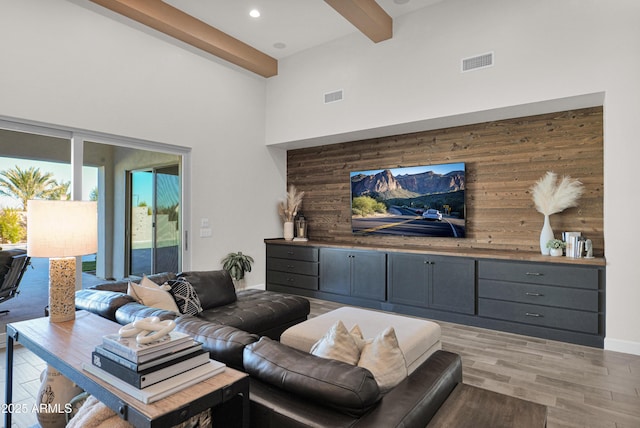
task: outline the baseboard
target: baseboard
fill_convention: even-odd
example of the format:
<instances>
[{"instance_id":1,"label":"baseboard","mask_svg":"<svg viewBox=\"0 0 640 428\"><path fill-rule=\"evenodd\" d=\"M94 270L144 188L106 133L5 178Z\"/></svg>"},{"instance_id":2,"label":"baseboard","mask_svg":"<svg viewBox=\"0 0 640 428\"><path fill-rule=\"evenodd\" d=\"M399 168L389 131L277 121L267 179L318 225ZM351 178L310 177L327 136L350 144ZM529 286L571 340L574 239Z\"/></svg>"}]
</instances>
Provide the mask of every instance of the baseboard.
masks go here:
<instances>
[{"instance_id":1,"label":"baseboard","mask_svg":"<svg viewBox=\"0 0 640 428\"><path fill-rule=\"evenodd\" d=\"M245 289L251 289L266 290L266 286L263 282L263 284L258 284L250 286L249 286Z\"/></svg>"},{"instance_id":2,"label":"baseboard","mask_svg":"<svg viewBox=\"0 0 640 428\"><path fill-rule=\"evenodd\" d=\"M617 339L605 338L604 344L604 348L607 350L637 355L640 355L640 342L636 342Z\"/></svg>"}]
</instances>

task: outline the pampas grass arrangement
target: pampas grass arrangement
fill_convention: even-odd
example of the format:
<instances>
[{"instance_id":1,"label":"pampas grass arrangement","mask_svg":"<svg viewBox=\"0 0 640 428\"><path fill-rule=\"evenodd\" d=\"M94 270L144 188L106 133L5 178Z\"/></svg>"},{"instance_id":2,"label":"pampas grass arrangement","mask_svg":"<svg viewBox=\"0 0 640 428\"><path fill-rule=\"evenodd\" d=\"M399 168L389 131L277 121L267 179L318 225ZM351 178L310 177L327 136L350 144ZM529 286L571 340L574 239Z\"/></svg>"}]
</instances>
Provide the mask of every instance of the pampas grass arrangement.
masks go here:
<instances>
[{"instance_id":1,"label":"pampas grass arrangement","mask_svg":"<svg viewBox=\"0 0 640 428\"><path fill-rule=\"evenodd\" d=\"M563 176L558 184L557 174L548 171L544 176L533 185L531 189L532 197L537 211L544 215L544 223L540 235L540 250L543 255L549 255L550 250L547 246L548 242L554 240L554 234L550 225L549 216L562 211L567 208L576 206L578 200L584 191L582 183L567 176Z\"/></svg>"},{"instance_id":2,"label":"pampas grass arrangement","mask_svg":"<svg viewBox=\"0 0 640 428\"><path fill-rule=\"evenodd\" d=\"M287 194L286 200L279 203L278 207L278 211L281 218L284 222L293 222L302 203L302 199L304 195L304 192L298 192L294 185L290 185Z\"/></svg>"},{"instance_id":3,"label":"pampas grass arrangement","mask_svg":"<svg viewBox=\"0 0 640 428\"><path fill-rule=\"evenodd\" d=\"M539 180L535 183L531 189L533 201L538 212L548 216L562 211L570 207L575 207L578 200L584 192L583 184L579 181L564 175L558 184L557 179L557 174L549 171Z\"/></svg>"}]
</instances>

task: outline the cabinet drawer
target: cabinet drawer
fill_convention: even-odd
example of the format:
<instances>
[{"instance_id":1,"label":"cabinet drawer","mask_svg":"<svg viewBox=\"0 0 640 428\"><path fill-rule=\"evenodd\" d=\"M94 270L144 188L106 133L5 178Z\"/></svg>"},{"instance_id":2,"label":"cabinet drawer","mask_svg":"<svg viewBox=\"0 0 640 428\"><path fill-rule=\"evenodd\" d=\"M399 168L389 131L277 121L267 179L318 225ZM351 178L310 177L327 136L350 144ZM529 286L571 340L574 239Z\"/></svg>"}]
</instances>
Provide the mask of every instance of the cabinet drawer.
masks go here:
<instances>
[{"instance_id":1,"label":"cabinet drawer","mask_svg":"<svg viewBox=\"0 0 640 428\"><path fill-rule=\"evenodd\" d=\"M318 276L318 263L305 261L293 260L274 258L267 258L267 269L269 270L293 273L307 275Z\"/></svg>"},{"instance_id":2,"label":"cabinet drawer","mask_svg":"<svg viewBox=\"0 0 640 428\"><path fill-rule=\"evenodd\" d=\"M478 262L478 278L538 284L557 285L568 287L583 288L598 290L599 285L599 273L598 269L590 267L568 266L563 266L544 263L507 262L503 261L488 261L482 260Z\"/></svg>"},{"instance_id":3,"label":"cabinet drawer","mask_svg":"<svg viewBox=\"0 0 640 428\"><path fill-rule=\"evenodd\" d=\"M522 303L509 302L480 298L478 301L478 314L482 317L498 319L540 326L594 334L599 334L599 313L556 308Z\"/></svg>"},{"instance_id":4,"label":"cabinet drawer","mask_svg":"<svg viewBox=\"0 0 640 428\"><path fill-rule=\"evenodd\" d=\"M307 289L314 290L318 289L318 276L310 276L284 272L274 271L267 271L267 281L268 283Z\"/></svg>"},{"instance_id":5,"label":"cabinet drawer","mask_svg":"<svg viewBox=\"0 0 640 428\"><path fill-rule=\"evenodd\" d=\"M508 282L483 279L479 279L478 284L478 293L479 297L549 306L582 310L597 312L599 309L599 291L580 289L541 285Z\"/></svg>"},{"instance_id":6,"label":"cabinet drawer","mask_svg":"<svg viewBox=\"0 0 640 428\"><path fill-rule=\"evenodd\" d=\"M282 258L288 259L314 262L318 262L318 249L316 248L298 246L288 245L267 245L267 257Z\"/></svg>"}]
</instances>

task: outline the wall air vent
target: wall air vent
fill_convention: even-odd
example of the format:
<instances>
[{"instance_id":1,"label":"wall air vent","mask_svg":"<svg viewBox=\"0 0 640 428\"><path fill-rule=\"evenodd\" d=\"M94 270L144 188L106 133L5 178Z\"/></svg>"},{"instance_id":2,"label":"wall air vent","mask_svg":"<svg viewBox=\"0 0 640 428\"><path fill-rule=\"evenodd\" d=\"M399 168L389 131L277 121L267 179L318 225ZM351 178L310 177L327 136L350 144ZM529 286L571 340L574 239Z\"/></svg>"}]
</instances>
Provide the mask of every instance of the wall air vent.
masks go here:
<instances>
[{"instance_id":1,"label":"wall air vent","mask_svg":"<svg viewBox=\"0 0 640 428\"><path fill-rule=\"evenodd\" d=\"M324 94L324 103L326 104L341 101L343 100L343 90L336 90L338 91L329 92Z\"/></svg>"},{"instance_id":2,"label":"wall air vent","mask_svg":"<svg viewBox=\"0 0 640 428\"><path fill-rule=\"evenodd\" d=\"M485 68L493 66L494 64L493 51L488 53L484 54L462 59L462 72L465 72Z\"/></svg>"}]
</instances>

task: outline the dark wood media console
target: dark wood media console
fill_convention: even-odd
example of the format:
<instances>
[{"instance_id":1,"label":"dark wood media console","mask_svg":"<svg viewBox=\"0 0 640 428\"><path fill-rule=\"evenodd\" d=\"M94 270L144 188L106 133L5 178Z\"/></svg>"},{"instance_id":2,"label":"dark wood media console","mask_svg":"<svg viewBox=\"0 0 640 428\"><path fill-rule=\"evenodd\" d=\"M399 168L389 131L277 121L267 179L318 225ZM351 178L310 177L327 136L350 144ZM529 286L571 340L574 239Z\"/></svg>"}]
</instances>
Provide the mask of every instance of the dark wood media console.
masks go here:
<instances>
[{"instance_id":1,"label":"dark wood media console","mask_svg":"<svg viewBox=\"0 0 640 428\"><path fill-rule=\"evenodd\" d=\"M388 311L573 343L602 348L605 334L605 258L583 259L544 256L533 253L464 249L431 250L426 251L331 244L318 242L295 242L274 239L266 241L267 272L266 289Z\"/></svg>"}]
</instances>

